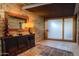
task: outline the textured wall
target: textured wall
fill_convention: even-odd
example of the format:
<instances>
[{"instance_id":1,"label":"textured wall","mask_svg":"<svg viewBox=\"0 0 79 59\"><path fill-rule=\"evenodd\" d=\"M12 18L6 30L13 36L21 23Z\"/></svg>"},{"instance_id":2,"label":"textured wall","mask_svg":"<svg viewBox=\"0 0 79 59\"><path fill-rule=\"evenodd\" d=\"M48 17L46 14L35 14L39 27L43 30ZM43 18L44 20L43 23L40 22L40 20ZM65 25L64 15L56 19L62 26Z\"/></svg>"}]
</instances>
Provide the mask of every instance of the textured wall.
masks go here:
<instances>
[{"instance_id":1,"label":"textured wall","mask_svg":"<svg viewBox=\"0 0 79 59\"><path fill-rule=\"evenodd\" d=\"M35 38L36 42L41 40L44 39L44 22L43 18L37 15L36 15L33 13L26 10L22 10L19 6L20 5L15 4L7 3L9 4L6 3L4 4L0 4L4 10L9 12L16 13L28 16L29 17L29 21L34 25L34 28L33 28L35 32Z\"/></svg>"},{"instance_id":2,"label":"textured wall","mask_svg":"<svg viewBox=\"0 0 79 59\"><path fill-rule=\"evenodd\" d=\"M79 3L76 3L75 10L74 14L77 14L77 42L79 45Z\"/></svg>"},{"instance_id":3,"label":"textured wall","mask_svg":"<svg viewBox=\"0 0 79 59\"><path fill-rule=\"evenodd\" d=\"M45 29L44 22L44 18L40 17L37 17L36 21L35 19L35 36L36 42L38 42L42 40L44 40L44 27Z\"/></svg>"},{"instance_id":4,"label":"textured wall","mask_svg":"<svg viewBox=\"0 0 79 59\"><path fill-rule=\"evenodd\" d=\"M0 56L1 54L2 49L1 51L2 47L1 49L1 38L3 35L3 26L4 28L3 20L4 16L3 18L4 14L3 10L0 9Z\"/></svg>"},{"instance_id":5,"label":"textured wall","mask_svg":"<svg viewBox=\"0 0 79 59\"><path fill-rule=\"evenodd\" d=\"M4 16L3 18L4 14L4 13L1 9L0 11L0 37L4 36L3 35L3 32L4 26L3 20Z\"/></svg>"},{"instance_id":6,"label":"textured wall","mask_svg":"<svg viewBox=\"0 0 79 59\"><path fill-rule=\"evenodd\" d=\"M45 39L48 39L48 20L45 20Z\"/></svg>"},{"instance_id":7,"label":"textured wall","mask_svg":"<svg viewBox=\"0 0 79 59\"><path fill-rule=\"evenodd\" d=\"M79 3L76 3L74 14L77 14L79 11Z\"/></svg>"},{"instance_id":8,"label":"textured wall","mask_svg":"<svg viewBox=\"0 0 79 59\"><path fill-rule=\"evenodd\" d=\"M77 41L79 45L79 11L77 14Z\"/></svg>"}]
</instances>

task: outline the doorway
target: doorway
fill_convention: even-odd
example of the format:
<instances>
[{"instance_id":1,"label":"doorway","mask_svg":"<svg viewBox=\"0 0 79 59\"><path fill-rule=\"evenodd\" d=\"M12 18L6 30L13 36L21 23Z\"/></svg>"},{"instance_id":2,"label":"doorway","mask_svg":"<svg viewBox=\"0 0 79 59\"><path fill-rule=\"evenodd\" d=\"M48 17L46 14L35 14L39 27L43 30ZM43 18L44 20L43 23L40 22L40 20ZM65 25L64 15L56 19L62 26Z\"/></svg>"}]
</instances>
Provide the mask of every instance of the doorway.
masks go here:
<instances>
[{"instance_id":1,"label":"doorway","mask_svg":"<svg viewBox=\"0 0 79 59\"><path fill-rule=\"evenodd\" d=\"M75 41L74 37L76 36L74 36L75 32L75 22L73 17L69 17L71 18L63 18L53 19L49 19L48 22L48 39L60 40L67 41Z\"/></svg>"}]
</instances>

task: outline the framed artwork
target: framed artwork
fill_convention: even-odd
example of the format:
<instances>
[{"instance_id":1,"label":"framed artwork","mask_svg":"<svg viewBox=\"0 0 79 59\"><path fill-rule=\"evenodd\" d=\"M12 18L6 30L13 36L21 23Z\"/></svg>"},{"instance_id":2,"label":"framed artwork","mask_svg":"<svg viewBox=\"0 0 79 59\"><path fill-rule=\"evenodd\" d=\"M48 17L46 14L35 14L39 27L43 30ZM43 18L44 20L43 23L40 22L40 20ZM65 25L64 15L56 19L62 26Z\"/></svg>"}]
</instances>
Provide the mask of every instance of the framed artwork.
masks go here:
<instances>
[{"instance_id":1,"label":"framed artwork","mask_svg":"<svg viewBox=\"0 0 79 59\"><path fill-rule=\"evenodd\" d=\"M12 13L8 12L6 13L7 17L6 15L8 22L8 31L9 29L8 33L14 35L16 36L17 35L21 33L22 32L23 32L22 28L22 24L26 22L28 18L28 17L23 15ZM14 33L15 34L13 34L13 33Z\"/></svg>"}]
</instances>

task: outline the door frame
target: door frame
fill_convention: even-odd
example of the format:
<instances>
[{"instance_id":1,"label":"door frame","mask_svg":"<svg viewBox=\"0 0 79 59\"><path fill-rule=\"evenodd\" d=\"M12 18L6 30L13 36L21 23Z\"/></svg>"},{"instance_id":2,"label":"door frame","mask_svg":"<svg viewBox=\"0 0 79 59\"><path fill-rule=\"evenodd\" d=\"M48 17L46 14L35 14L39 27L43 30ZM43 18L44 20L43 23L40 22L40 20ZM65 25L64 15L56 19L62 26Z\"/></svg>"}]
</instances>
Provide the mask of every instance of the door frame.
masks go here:
<instances>
[{"instance_id":1,"label":"door frame","mask_svg":"<svg viewBox=\"0 0 79 59\"><path fill-rule=\"evenodd\" d=\"M48 37L48 30L45 31L46 34L47 31L47 35L45 34L45 39L46 37L47 36L47 39L51 40L62 41L72 42L76 42L76 30L75 26L76 28L75 21L75 16L71 16L69 17L64 17L54 18L50 18L49 20L54 19L62 19L63 20L62 23L63 21L62 26L62 39L58 40L60 39L55 39L51 38L53 39L49 38ZM72 29L73 27L73 33L72 31L73 35L73 40L64 40L64 18L73 18L73 25ZM48 20L47 20L47 21L48 21Z\"/></svg>"}]
</instances>

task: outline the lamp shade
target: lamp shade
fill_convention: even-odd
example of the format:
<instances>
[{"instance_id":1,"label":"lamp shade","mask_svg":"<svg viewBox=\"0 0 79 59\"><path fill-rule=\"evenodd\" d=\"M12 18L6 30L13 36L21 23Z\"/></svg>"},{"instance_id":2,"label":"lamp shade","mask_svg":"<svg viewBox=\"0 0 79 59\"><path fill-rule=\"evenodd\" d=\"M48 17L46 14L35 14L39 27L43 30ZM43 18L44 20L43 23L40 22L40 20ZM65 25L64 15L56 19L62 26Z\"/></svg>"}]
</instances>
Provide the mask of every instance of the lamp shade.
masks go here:
<instances>
[{"instance_id":1,"label":"lamp shade","mask_svg":"<svg viewBox=\"0 0 79 59\"><path fill-rule=\"evenodd\" d=\"M23 23L22 26L23 29L28 28L33 28L34 25L32 23L28 22L29 23Z\"/></svg>"},{"instance_id":2,"label":"lamp shade","mask_svg":"<svg viewBox=\"0 0 79 59\"><path fill-rule=\"evenodd\" d=\"M26 27L29 28L33 28L33 24L29 22L30 23L26 23Z\"/></svg>"}]
</instances>

